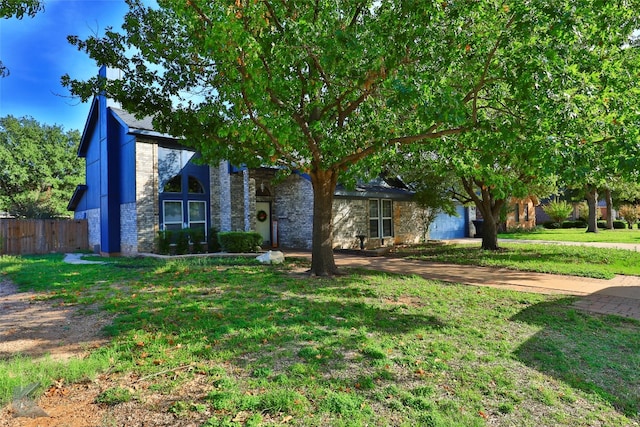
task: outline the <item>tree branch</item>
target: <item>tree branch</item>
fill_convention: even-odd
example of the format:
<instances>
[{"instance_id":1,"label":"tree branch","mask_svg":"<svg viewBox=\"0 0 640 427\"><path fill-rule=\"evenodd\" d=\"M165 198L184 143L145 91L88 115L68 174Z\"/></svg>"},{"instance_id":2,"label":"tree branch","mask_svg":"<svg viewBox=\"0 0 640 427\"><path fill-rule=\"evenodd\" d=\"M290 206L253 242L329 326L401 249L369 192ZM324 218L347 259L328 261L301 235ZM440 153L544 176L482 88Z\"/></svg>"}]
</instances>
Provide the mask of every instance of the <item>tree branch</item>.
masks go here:
<instances>
[{"instance_id":1,"label":"tree branch","mask_svg":"<svg viewBox=\"0 0 640 427\"><path fill-rule=\"evenodd\" d=\"M463 185L463 187L469 196L470 199L477 205L481 205L482 201L477 195L474 188L473 179L468 179L462 176L461 180Z\"/></svg>"},{"instance_id":2,"label":"tree branch","mask_svg":"<svg viewBox=\"0 0 640 427\"><path fill-rule=\"evenodd\" d=\"M330 167L333 169L342 170L346 170L350 165L354 163L375 152L379 147L375 144L368 147L350 155L345 157L340 161L335 163Z\"/></svg>"},{"instance_id":3,"label":"tree branch","mask_svg":"<svg viewBox=\"0 0 640 427\"><path fill-rule=\"evenodd\" d=\"M189 6L193 8L196 12L206 23L210 25L212 24L212 20L206 15L200 7L195 4L193 0L187 0L187 6Z\"/></svg>"},{"instance_id":4,"label":"tree branch","mask_svg":"<svg viewBox=\"0 0 640 427\"><path fill-rule=\"evenodd\" d=\"M267 9L268 12L270 16L273 20L275 24L275 25L279 32L283 32L285 30L284 29L276 15L275 10L274 10L272 5L271 4L268 0L263 0L263 3Z\"/></svg>"},{"instance_id":5,"label":"tree branch","mask_svg":"<svg viewBox=\"0 0 640 427\"><path fill-rule=\"evenodd\" d=\"M439 131L435 131L439 125L434 123L427 131L420 134L402 137L394 138L389 140L389 144L407 144L421 141L431 139L435 139L450 135L455 135L463 133L472 129L468 127L461 127L446 129Z\"/></svg>"},{"instance_id":6,"label":"tree branch","mask_svg":"<svg viewBox=\"0 0 640 427\"><path fill-rule=\"evenodd\" d=\"M474 123L477 122L477 100L478 94L482 88L484 88L488 82L487 76L492 61L495 56L497 51L501 44L506 31L513 23L515 19L515 14L513 14L496 40L486 59L485 60L482 73L478 82L464 98L463 102L473 101L472 112L472 119Z\"/></svg>"},{"instance_id":7,"label":"tree branch","mask_svg":"<svg viewBox=\"0 0 640 427\"><path fill-rule=\"evenodd\" d=\"M352 27L357 23L357 20L363 9L365 5L364 3L360 3L356 8L356 9L352 18L348 26L351 28Z\"/></svg>"}]
</instances>

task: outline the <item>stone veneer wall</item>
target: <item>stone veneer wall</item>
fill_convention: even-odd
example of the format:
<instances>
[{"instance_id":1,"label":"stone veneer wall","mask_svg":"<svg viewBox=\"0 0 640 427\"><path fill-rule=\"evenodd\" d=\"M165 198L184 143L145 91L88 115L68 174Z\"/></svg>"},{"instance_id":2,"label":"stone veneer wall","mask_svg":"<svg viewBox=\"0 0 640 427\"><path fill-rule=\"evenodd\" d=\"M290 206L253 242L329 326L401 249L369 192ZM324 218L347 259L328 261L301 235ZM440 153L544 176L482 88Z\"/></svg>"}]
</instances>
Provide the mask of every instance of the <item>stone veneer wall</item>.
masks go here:
<instances>
[{"instance_id":1,"label":"stone veneer wall","mask_svg":"<svg viewBox=\"0 0 640 427\"><path fill-rule=\"evenodd\" d=\"M88 240L89 248L93 250L96 253L100 253L101 241L100 218L100 208L83 211L78 211L74 212L74 219L87 219L88 225Z\"/></svg>"},{"instance_id":2,"label":"stone veneer wall","mask_svg":"<svg viewBox=\"0 0 640 427\"><path fill-rule=\"evenodd\" d=\"M244 171L243 172L231 175L230 179L231 193L231 230L238 231L247 231L255 229L255 180L248 178L248 172ZM253 225L251 225L251 219L253 219Z\"/></svg>"},{"instance_id":3,"label":"stone veneer wall","mask_svg":"<svg viewBox=\"0 0 640 427\"><path fill-rule=\"evenodd\" d=\"M405 201L393 201L394 219L394 244L409 244L418 243L422 240L424 228L424 222L423 218L425 214L424 210L418 207L415 202Z\"/></svg>"},{"instance_id":4,"label":"stone veneer wall","mask_svg":"<svg viewBox=\"0 0 640 427\"><path fill-rule=\"evenodd\" d=\"M136 141L136 200L135 207L136 211L137 247L134 252L155 252L156 238L159 229L158 156L158 145L154 142ZM124 240L122 240L122 250L124 253ZM121 225L124 231L124 224Z\"/></svg>"},{"instance_id":5,"label":"stone veneer wall","mask_svg":"<svg viewBox=\"0 0 640 427\"><path fill-rule=\"evenodd\" d=\"M137 214L136 203L120 204L120 217L121 221L120 234L121 255L135 255L138 251L138 244L137 237L138 239L137 226Z\"/></svg>"},{"instance_id":6,"label":"stone veneer wall","mask_svg":"<svg viewBox=\"0 0 640 427\"><path fill-rule=\"evenodd\" d=\"M334 247L344 249L360 249L360 240L356 236L361 234L368 237L369 231L369 220L368 199L357 199L335 198L333 209L334 235ZM393 238L384 240L384 246L407 243L416 243L420 241L422 236L423 224L421 217L422 211L414 202L393 200ZM382 246L382 241L378 238L371 239L367 237L364 242L366 248L373 248Z\"/></svg>"},{"instance_id":7,"label":"stone veneer wall","mask_svg":"<svg viewBox=\"0 0 640 427\"><path fill-rule=\"evenodd\" d=\"M313 191L311 182L304 178L298 175L291 175L276 186L274 201L274 220L278 221L278 241L280 247L293 248L310 249L312 245L313 215Z\"/></svg>"},{"instance_id":8,"label":"stone veneer wall","mask_svg":"<svg viewBox=\"0 0 640 427\"><path fill-rule=\"evenodd\" d=\"M360 240L356 236L361 234L368 235L369 226L368 217L368 199L357 199L335 198L333 204L334 248L349 249L360 249ZM369 240L365 239L365 246Z\"/></svg>"},{"instance_id":9,"label":"stone veneer wall","mask_svg":"<svg viewBox=\"0 0 640 427\"><path fill-rule=\"evenodd\" d=\"M254 179L250 178L250 174L247 170L244 175L245 182L248 187L248 191L245 195L245 205L248 210L247 212L248 228L250 230L256 230L256 216L257 212L256 207L256 184Z\"/></svg>"},{"instance_id":10,"label":"stone veneer wall","mask_svg":"<svg viewBox=\"0 0 640 427\"><path fill-rule=\"evenodd\" d=\"M228 162L222 161L216 166L210 165L210 213L211 225L218 231L232 231L231 212L232 210L231 205L232 201L230 183L231 178L228 172L229 168Z\"/></svg>"}]
</instances>

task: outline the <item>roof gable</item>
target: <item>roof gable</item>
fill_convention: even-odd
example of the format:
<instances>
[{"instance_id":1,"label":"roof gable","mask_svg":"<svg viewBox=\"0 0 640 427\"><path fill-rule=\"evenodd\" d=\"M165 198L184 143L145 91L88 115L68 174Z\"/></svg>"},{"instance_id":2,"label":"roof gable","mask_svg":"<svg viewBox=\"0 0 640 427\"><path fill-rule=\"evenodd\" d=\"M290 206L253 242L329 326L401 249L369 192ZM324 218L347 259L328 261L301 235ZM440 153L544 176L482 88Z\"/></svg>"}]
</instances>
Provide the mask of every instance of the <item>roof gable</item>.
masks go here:
<instances>
[{"instance_id":1,"label":"roof gable","mask_svg":"<svg viewBox=\"0 0 640 427\"><path fill-rule=\"evenodd\" d=\"M86 157L86 156L91 139L91 136L95 130L98 122L99 106L99 101L98 97L95 97L92 102L87 120L84 128L79 146L77 152L78 157Z\"/></svg>"}]
</instances>

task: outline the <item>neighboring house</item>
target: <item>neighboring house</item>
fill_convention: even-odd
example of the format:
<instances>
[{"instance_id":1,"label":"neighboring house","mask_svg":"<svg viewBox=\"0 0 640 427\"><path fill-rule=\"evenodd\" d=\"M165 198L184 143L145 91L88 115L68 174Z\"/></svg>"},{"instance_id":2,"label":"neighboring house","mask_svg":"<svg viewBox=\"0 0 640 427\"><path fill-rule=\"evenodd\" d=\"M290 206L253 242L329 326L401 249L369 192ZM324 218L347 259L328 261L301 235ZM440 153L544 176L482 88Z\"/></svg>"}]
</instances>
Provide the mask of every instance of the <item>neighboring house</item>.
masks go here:
<instances>
[{"instance_id":1,"label":"neighboring house","mask_svg":"<svg viewBox=\"0 0 640 427\"><path fill-rule=\"evenodd\" d=\"M190 228L215 229L219 231L255 230L263 236L265 246L310 249L312 240L313 194L310 179L302 174L292 174L284 179L275 179L277 170L270 168L247 169L234 167L224 160L216 165L199 164L196 152L179 144L177 138L154 131L150 118L138 119L101 96L93 100L77 154L86 159L86 184L78 186L68 206L76 219L89 219L89 246L103 255L127 255L156 251L156 239L160 230ZM400 184L381 179L348 191L340 186L336 192L334 204L334 247L355 249L361 245L359 236L363 236L366 247L418 242L423 235L419 209L411 199L412 193ZM467 216L463 211L462 220L453 221L449 216L432 225L443 238L462 237L466 235ZM102 77L108 77L104 67L100 71Z\"/></svg>"},{"instance_id":2,"label":"neighboring house","mask_svg":"<svg viewBox=\"0 0 640 427\"><path fill-rule=\"evenodd\" d=\"M536 196L529 196L523 199L511 198L508 200L506 216L504 222L500 223L498 229L506 231L512 229L518 228L523 229L532 229L536 227L536 212L539 202ZM473 219L474 229L469 233L475 237L482 237L482 224L484 220L480 211L476 210L475 221Z\"/></svg>"},{"instance_id":3,"label":"neighboring house","mask_svg":"<svg viewBox=\"0 0 640 427\"><path fill-rule=\"evenodd\" d=\"M556 199L553 196L542 200L535 208L536 214L536 225L542 225L546 223L552 222L552 220L546 212L544 212L544 207ZM607 218L607 211L606 200L598 200L597 212L598 220ZM580 205L587 202L585 200L581 202L573 202L573 211L567 218L567 220L576 220L580 218ZM614 220L617 216L617 211L612 208L612 213Z\"/></svg>"},{"instance_id":4,"label":"neighboring house","mask_svg":"<svg viewBox=\"0 0 640 427\"><path fill-rule=\"evenodd\" d=\"M517 228L526 229L532 229L536 227L536 206L540 205L536 196L529 196L523 199L511 199L509 204L510 208L507 214L506 222L505 226L506 230Z\"/></svg>"}]
</instances>

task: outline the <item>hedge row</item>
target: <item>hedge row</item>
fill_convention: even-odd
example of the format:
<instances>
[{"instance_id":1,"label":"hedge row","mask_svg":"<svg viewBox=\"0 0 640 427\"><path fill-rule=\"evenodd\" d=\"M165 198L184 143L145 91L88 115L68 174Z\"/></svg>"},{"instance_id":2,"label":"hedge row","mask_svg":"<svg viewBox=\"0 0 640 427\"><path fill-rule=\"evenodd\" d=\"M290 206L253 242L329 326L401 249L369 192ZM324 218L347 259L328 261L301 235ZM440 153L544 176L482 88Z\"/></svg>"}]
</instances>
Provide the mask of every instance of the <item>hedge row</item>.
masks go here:
<instances>
[{"instance_id":1,"label":"hedge row","mask_svg":"<svg viewBox=\"0 0 640 427\"><path fill-rule=\"evenodd\" d=\"M240 253L255 252L259 250L263 240L261 235L257 232L250 231L248 232L234 231L236 232L218 232L218 240L221 246L222 251L232 253Z\"/></svg>"},{"instance_id":2,"label":"hedge row","mask_svg":"<svg viewBox=\"0 0 640 427\"><path fill-rule=\"evenodd\" d=\"M172 252L178 255L193 253L203 253L211 250L210 241L205 241L205 233L203 229L191 228L176 230L163 230L158 233L158 252L162 254L171 254ZM211 230L210 233L215 235L216 230Z\"/></svg>"},{"instance_id":3,"label":"hedge row","mask_svg":"<svg viewBox=\"0 0 640 427\"><path fill-rule=\"evenodd\" d=\"M561 228L565 229L576 228L586 228L588 224L583 220L574 220L572 221L564 221L560 224L555 222L547 222L543 224L543 227L547 229L557 229ZM613 220L613 229L626 229L627 225L625 221L619 220ZM597 224L598 228L602 228L603 229L607 228L606 221L598 221ZM637 227L640 229L640 222Z\"/></svg>"},{"instance_id":4,"label":"hedge row","mask_svg":"<svg viewBox=\"0 0 640 427\"><path fill-rule=\"evenodd\" d=\"M214 228L210 229L207 241L205 241L204 229L193 229L187 228L179 230L164 230L159 232L157 241L158 251L161 254L174 254L179 255L193 253L202 253L206 252L213 253L221 251L232 253L238 253L255 252L260 249L262 242L262 236L256 232L219 232Z\"/></svg>"}]
</instances>

